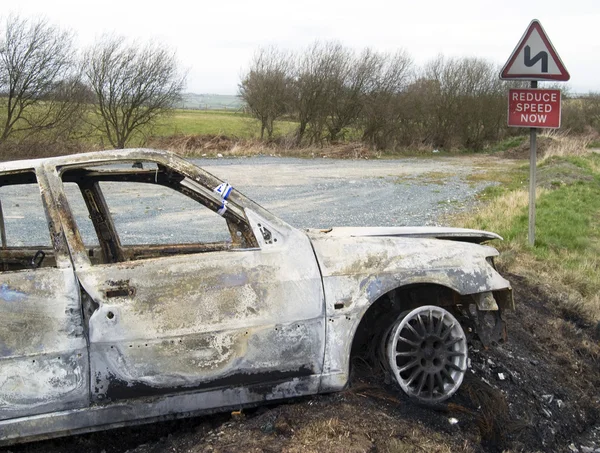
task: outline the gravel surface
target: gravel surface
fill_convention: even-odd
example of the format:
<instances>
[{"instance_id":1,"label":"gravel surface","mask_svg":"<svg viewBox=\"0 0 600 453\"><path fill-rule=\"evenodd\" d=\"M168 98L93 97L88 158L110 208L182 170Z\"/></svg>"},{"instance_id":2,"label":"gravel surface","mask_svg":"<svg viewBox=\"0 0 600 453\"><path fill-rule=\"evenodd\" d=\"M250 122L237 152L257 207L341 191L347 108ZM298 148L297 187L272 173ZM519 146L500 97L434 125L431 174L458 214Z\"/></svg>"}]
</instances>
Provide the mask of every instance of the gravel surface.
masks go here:
<instances>
[{"instance_id":1,"label":"gravel surface","mask_svg":"<svg viewBox=\"0 0 600 453\"><path fill-rule=\"evenodd\" d=\"M226 180L243 193L292 225L303 228L326 228L334 226L399 226L436 225L443 215L463 208L474 202L474 196L490 183L472 184L465 180L468 175L482 170L476 168L476 162L464 158L376 160L332 160L328 159L312 160L265 157L240 159L201 159L193 161L218 177Z\"/></svg>"},{"instance_id":2,"label":"gravel surface","mask_svg":"<svg viewBox=\"0 0 600 453\"><path fill-rule=\"evenodd\" d=\"M335 226L399 226L436 225L446 215L469 206L474 202L476 193L490 183L474 183L467 181L468 175L481 171L481 158L456 158L377 160L296 159L268 157L229 159L198 159L194 162L220 178L226 180L243 193L292 225L301 228L327 228ZM123 244L191 242L225 240L229 234L223 219L170 189L159 186L149 192L148 185L129 183L125 189L122 183L101 183ZM0 187L9 245L50 245L39 193L33 187L28 191L20 187ZM84 201L75 184L65 184L68 198L86 245L98 244Z\"/></svg>"}]
</instances>

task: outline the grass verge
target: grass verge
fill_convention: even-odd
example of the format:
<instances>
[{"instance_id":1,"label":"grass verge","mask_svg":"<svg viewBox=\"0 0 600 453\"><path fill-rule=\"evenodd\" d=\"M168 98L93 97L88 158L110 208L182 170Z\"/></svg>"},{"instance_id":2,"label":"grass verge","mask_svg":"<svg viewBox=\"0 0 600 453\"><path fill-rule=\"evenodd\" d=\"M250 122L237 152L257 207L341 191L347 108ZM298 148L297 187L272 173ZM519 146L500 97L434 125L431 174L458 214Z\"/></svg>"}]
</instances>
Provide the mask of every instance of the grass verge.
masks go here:
<instances>
[{"instance_id":1,"label":"grass verge","mask_svg":"<svg viewBox=\"0 0 600 453\"><path fill-rule=\"evenodd\" d=\"M503 152L513 148L515 148L523 144L527 137L522 135L520 136L515 136L509 137L505 139L490 147L489 152Z\"/></svg>"},{"instance_id":2,"label":"grass verge","mask_svg":"<svg viewBox=\"0 0 600 453\"><path fill-rule=\"evenodd\" d=\"M504 237L505 241L496 245L501 252L498 264L511 272L523 275L535 282L550 282L554 289L563 295L560 308L566 317L586 324L600 322L600 155L591 153L570 153L562 151L542 160L537 172L540 183L536 193L536 242L533 247L528 244L528 192L523 183L528 167L514 167L503 175L499 185L483 194L487 202L475 212L458 218L457 223L461 226L495 231Z\"/></svg>"}]
</instances>

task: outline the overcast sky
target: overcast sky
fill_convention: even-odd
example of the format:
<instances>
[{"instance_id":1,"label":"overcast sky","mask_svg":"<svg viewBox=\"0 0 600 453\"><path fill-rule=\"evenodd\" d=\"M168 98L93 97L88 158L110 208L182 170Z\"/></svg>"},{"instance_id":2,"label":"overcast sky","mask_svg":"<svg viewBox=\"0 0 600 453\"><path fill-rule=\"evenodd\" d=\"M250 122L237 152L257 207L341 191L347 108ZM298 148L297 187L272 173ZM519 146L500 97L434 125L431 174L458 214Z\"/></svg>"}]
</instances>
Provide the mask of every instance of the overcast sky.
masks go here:
<instances>
[{"instance_id":1,"label":"overcast sky","mask_svg":"<svg viewBox=\"0 0 600 453\"><path fill-rule=\"evenodd\" d=\"M154 39L167 43L174 48L183 67L189 70L187 91L199 93L236 94L240 75L258 47L271 44L290 49L301 48L316 40L336 40L348 46L359 49L367 47L388 52L404 47L420 65L440 53L449 56L477 56L504 64L532 19L538 18L571 75L570 86L574 92L600 91L600 0L410 0L299 0L235 0L157 1L108 0L96 1L20 0L11 4L10 11L3 7L3 13L13 12L26 16L46 16L52 23L74 29L80 46L87 46L104 33L114 33L141 40Z\"/></svg>"}]
</instances>

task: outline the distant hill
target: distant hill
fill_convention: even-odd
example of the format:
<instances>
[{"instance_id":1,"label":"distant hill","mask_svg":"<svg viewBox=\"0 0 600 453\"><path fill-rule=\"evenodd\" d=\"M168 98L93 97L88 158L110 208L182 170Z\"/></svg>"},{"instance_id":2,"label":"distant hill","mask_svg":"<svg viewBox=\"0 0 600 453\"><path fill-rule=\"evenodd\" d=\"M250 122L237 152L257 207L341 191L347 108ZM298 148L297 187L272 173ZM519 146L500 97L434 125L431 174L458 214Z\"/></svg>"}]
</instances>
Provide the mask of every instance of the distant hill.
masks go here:
<instances>
[{"instance_id":1,"label":"distant hill","mask_svg":"<svg viewBox=\"0 0 600 453\"><path fill-rule=\"evenodd\" d=\"M245 105L241 98L235 95L204 94L188 93L184 93L182 96L182 101L176 105L176 108L189 109L214 110L239 110Z\"/></svg>"}]
</instances>

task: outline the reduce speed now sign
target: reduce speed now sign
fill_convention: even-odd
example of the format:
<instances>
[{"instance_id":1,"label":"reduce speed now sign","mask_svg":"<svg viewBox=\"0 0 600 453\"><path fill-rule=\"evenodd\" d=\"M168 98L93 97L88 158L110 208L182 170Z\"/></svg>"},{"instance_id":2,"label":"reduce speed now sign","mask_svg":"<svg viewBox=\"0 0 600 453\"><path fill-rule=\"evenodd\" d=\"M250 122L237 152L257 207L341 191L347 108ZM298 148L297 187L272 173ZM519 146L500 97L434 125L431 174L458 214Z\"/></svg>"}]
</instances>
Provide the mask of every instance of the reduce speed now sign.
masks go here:
<instances>
[{"instance_id":1,"label":"reduce speed now sign","mask_svg":"<svg viewBox=\"0 0 600 453\"><path fill-rule=\"evenodd\" d=\"M561 94L560 90L550 89L509 89L508 117L508 126L517 127L550 128L559 128L561 121Z\"/></svg>"}]
</instances>

